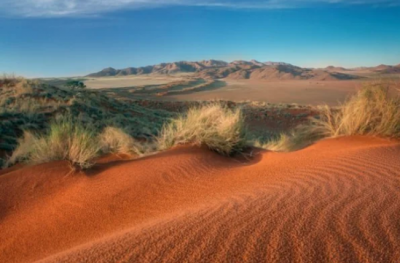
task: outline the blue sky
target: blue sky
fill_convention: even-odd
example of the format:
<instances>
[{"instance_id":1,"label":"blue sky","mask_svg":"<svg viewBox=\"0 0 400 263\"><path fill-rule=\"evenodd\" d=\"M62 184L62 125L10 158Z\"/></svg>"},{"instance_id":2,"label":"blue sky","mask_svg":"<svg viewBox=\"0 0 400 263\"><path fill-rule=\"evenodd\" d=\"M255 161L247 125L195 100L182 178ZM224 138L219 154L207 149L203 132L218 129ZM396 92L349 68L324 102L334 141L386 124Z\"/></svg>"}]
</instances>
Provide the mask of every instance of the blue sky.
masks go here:
<instances>
[{"instance_id":1,"label":"blue sky","mask_svg":"<svg viewBox=\"0 0 400 263\"><path fill-rule=\"evenodd\" d=\"M400 0L260 0L256 1L232 0L56 0L0 0L0 73L13 73L30 77L45 77L82 75L97 71L109 66L119 68L150 65L159 63L186 60L219 59L229 61L240 59L266 61L281 61L307 67L324 67L330 65L350 67L400 63Z\"/></svg>"}]
</instances>

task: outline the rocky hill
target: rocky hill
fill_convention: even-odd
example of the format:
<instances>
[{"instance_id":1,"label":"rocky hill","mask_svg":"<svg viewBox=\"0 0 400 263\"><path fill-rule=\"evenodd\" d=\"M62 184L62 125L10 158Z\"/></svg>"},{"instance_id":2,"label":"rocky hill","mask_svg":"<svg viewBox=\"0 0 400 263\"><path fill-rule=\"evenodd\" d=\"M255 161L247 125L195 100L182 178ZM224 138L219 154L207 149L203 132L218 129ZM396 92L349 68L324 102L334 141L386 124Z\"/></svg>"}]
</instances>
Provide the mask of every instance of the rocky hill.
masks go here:
<instances>
[{"instance_id":1,"label":"rocky hill","mask_svg":"<svg viewBox=\"0 0 400 263\"><path fill-rule=\"evenodd\" d=\"M391 74L400 73L400 64L396 66L382 65L377 66L377 67L372 68L371 67L372 71L385 74Z\"/></svg>"},{"instance_id":2,"label":"rocky hill","mask_svg":"<svg viewBox=\"0 0 400 263\"><path fill-rule=\"evenodd\" d=\"M261 62L254 60L249 61L239 60L228 63L223 61L215 60L205 60L201 61L193 62L184 61L169 63L162 63L157 65L135 68L132 67L118 70L113 68L106 68L99 72L88 75L90 77L122 76L129 75L156 74L195 73L200 77L215 79L227 78L234 79L254 79L277 80L309 79L320 80L332 80L353 79L360 78L352 74L342 73L347 69L341 68L330 67L323 69L315 69L303 68L282 62Z\"/></svg>"},{"instance_id":3,"label":"rocky hill","mask_svg":"<svg viewBox=\"0 0 400 263\"><path fill-rule=\"evenodd\" d=\"M169 63L163 63L156 65L136 68L132 67L127 68L118 70L113 68L106 68L96 73L90 74L87 76L94 77L117 76L131 75L154 74L170 74L184 72L197 72L209 68L214 68L227 67L228 63L223 61L213 60L205 60L197 62L190 62L184 61Z\"/></svg>"}]
</instances>

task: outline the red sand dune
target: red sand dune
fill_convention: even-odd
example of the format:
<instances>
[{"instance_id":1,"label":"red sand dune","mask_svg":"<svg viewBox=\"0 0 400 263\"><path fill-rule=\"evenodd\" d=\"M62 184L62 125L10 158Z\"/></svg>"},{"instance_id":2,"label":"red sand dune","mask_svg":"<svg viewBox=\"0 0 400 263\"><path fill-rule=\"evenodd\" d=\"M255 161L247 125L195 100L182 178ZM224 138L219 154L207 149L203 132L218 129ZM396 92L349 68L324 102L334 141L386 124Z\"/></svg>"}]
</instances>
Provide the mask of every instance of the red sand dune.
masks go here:
<instances>
[{"instance_id":1,"label":"red sand dune","mask_svg":"<svg viewBox=\"0 0 400 263\"><path fill-rule=\"evenodd\" d=\"M323 141L300 151L289 153L262 152L252 161L244 162L219 156L201 148L183 147L142 159L101 164L89 174L71 173L65 161L7 171L0 176L0 262L120 262L400 262L400 143L375 138L351 137Z\"/></svg>"}]
</instances>

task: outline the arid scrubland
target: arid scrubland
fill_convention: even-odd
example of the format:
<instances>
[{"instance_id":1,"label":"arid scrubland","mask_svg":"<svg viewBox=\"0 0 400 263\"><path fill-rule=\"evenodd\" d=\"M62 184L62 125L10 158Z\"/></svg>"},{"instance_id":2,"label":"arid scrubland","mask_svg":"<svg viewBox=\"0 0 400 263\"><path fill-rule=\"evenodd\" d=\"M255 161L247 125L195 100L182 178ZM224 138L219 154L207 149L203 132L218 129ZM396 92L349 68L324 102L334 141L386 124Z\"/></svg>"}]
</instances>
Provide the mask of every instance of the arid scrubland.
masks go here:
<instances>
[{"instance_id":1,"label":"arid scrubland","mask_svg":"<svg viewBox=\"0 0 400 263\"><path fill-rule=\"evenodd\" d=\"M22 137L24 130L34 134L41 134L46 133L52 120L61 116L70 115L73 122L93 130L97 133L101 132L105 127L110 126L122 129L127 133L136 138L146 140L155 136L161 128L164 122L176 114L161 110L154 110L114 99L107 96L101 92L97 91L82 89L73 89L61 86L54 86L35 81L11 77L5 77L0 80L0 153L9 153L15 149L18 138ZM3 154L0 158L4 158Z\"/></svg>"},{"instance_id":2,"label":"arid scrubland","mask_svg":"<svg viewBox=\"0 0 400 263\"><path fill-rule=\"evenodd\" d=\"M245 124L245 117L240 107L229 107L225 103L209 102L191 108L186 112L178 114L158 109L149 109L133 103L119 101L108 97L100 92L82 89L49 86L36 81L12 78L4 78L0 82L0 96L1 142L2 150L10 153L8 158L2 162L5 167L21 162L35 164L58 160L68 160L72 167L89 168L95 164L96 158L103 154L110 153L140 156L159 151L166 150L176 145L189 144L204 146L223 155L230 155L243 152L248 147L254 146L273 151L291 151L299 149L324 138L353 135L369 135L381 137L400 137L400 100L397 94L389 94L390 87L396 84L385 82L369 83L339 107L333 109L327 106L319 108L320 114L290 131L284 131L279 135L260 140ZM264 127L264 131L267 135L269 127Z\"/></svg>"}]
</instances>

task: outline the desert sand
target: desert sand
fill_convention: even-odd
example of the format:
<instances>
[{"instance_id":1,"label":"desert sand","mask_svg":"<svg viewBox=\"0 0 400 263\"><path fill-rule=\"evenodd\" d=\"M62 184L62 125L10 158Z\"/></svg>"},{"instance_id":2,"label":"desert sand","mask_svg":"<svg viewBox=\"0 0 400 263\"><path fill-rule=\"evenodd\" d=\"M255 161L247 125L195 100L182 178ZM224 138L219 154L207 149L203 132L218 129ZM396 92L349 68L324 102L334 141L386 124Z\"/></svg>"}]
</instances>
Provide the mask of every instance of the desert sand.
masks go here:
<instances>
[{"instance_id":1,"label":"desert sand","mask_svg":"<svg viewBox=\"0 0 400 263\"><path fill-rule=\"evenodd\" d=\"M226 158L202 148L184 146L141 159L102 163L88 173L71 173L67 163L63 161L2 171L0 177L0 262L252 262L400 262L400 143L382 139L363 137L350 137L325 140L299 151L288 153L277 153L254 150L252 160Z\"/></svg>"}]
</instances>

